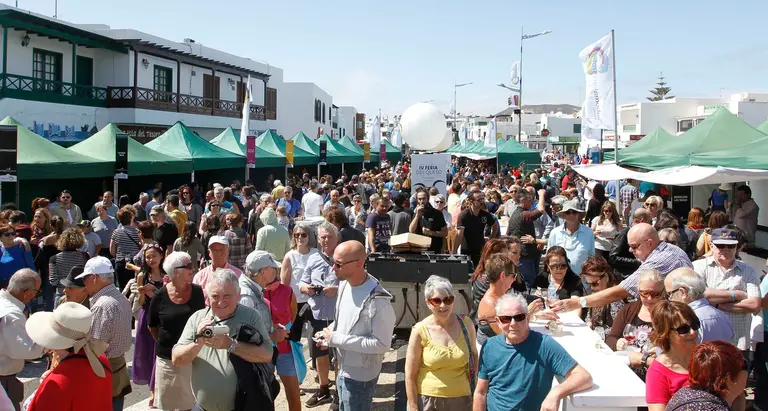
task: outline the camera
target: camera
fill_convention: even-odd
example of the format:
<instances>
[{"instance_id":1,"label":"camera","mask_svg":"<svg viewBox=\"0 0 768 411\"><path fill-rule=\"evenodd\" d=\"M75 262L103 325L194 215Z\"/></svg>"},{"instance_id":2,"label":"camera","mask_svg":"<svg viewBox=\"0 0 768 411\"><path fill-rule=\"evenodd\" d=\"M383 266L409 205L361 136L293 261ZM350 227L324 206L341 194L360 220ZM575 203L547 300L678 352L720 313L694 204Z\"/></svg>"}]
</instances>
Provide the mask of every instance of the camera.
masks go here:
<instances>
[{"instance_id":1,"label":"camera","mask_svg":"<svg viewBox=\"0 0 768 411\"><path fill-rule=\"evenodd\" d=\"M205 328L201 333L201 336L207 338L211 338L215 336L228 334L230 328L226 325L213 325L215 326Z\"/></svg>"},{"instance_id":2,"label":"camera","mask_svg":"<svg viewBox=\"0 0 768 411\"><path fill-rule=\"evenodd\" d=\"M320 285L311 285L310 288L314 291L315 295L318 295L322 293L324 288L324 286Z\"/></svg>"}]
</instances>

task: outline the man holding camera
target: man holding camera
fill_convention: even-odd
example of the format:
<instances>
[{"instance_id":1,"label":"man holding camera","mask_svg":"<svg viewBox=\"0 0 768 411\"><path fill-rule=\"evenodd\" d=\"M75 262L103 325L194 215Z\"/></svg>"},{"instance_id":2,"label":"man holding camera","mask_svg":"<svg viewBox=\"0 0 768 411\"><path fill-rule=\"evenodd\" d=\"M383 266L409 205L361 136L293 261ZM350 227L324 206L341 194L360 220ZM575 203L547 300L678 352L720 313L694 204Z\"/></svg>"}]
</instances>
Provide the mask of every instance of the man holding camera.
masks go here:
<instances>
[{"instance_id":1,"label":"man holding camera","mask_svg":"<svg viewBox=\"0 0 768 411\"><path fill-rule=\"evenodd\" d=\"M230 358L230 353L250 363L266 363L271 361L273 352L272 343L260 315L256 310L238 304L240 297L240 289L237 275L229 269L219 269L210 276L206 285L208 308L196 312L190 317L178 342L174 347L172 353L172 362L176 367L192 363L191 385L199 407L207 411L230 411L234 409L238 377Z\"/></svg>"}]
</instances>

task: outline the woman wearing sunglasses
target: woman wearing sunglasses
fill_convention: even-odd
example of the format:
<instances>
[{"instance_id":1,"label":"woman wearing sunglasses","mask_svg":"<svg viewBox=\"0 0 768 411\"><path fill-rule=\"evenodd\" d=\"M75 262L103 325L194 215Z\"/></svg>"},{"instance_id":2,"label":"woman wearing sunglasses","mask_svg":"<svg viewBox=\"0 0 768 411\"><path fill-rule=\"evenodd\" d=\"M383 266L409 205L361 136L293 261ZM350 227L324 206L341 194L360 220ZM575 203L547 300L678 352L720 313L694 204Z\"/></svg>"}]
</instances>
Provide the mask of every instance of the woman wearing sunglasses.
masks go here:
<instances>
[{"instance_id":1,"label":"woman wearing sunglasses","mask_svg":"<svg viewBox=\"0 0 768 411\"><path fill-rule=\"evenodd\" d=\"M615 272L604 258L600 256L593 256L588 258L583 266L581 275L583 280L589 288L592 294L616 285L620 282ZM620 309L626 304L626 300L619 300L604 306L588 308L586 315L587 326L595 330L604 340L610 330L614 321Z\"/></svg>"},{"instance_id":2,"label":"woman wearing sunglasses","mask_svg":"<svg viewBox=\"0 0 768 411\"><path fill-rule=\"evenodd\" d=\"M280 273L280 282L291 287L296 298L297 304L297 312L301 312L309 299L309 295L302 293L299 284L310 257L318 253L318 249L310 247L309 237L311 233L309 227L302 225L295 225L292 231L291 250L285 256L282 262L282 267ZM297 316L293 322L290 339L296 341L300 341L306 316Z\"/></svg>"},{"instance_id":3,"label":"woman wearing sunglasses","mask_svg":"<svg viewBox=\"0 0 768 411\"><path fill-rule=\"evenodd\" d=\"M544 270L534 279L534 286L537 290L541 290L539 297L546 298L552 300L561 300L568 299L572 297L581 297L585 295L583 285L581 279L571 270L565 249L559 246L550 247L542 260ZM581 316L581 307L575 310L577 315Z\"/></svg>"},{"instance_id":4,"label":"woman wearing sunglasses","mask_svg":"<svg viewBox=\"0 0 768 411\"><path fill-rule=\"evenodd\" d=\"M748 377L747 364L741 353L735 346L723 341L712 341L700 344L692 351L689 369L689 382L690 386L682 388L675 393L667 405L665 410L674 411L685 411L691 409L692 404L695 404L696 410L709 411L727 411L731 410L736 398L744 392Z\"/></svg>"},{"instance_id":5,"label":"woman wearing sunglasses","mask_svg":"<svg viewBox=\"0 0 768 411\"><path fill-rule=\"evenodd\" d=\"M655 269L641 270L639 281L639 292L640 300L624 305L618 312L613 321L612 327L605 339L607 345L616 351L629 351L630 367L641 379L645 379L646 371L646 363L653 352L651 343L649 339L654 326L651 320L651 310L654 305L664 300L664 285L661 273Z\"/></svg>"},{"instance_id":6,"label":"woman wearing sunglasses","mask_svg":"<svg viewBox=\"0 0 768 411\"><path fill-rule=\"evenodd\" d=\"M651 336L654 345L661 348L662 352L649 366L646 378L646 399L649 411L664 411L667 404L675 393L681 388L689 385L689 367L691 363L693 350L697 345L700 322L693 310L686 304L674 301L668 301L664 300L655 305L652 310L652 321L654 325L654 330Z\"/></svg>"},{"instance_id":7,"label":"woman wearing sunglasses","mask_svg":"<svg viewBox=\"0 0 768 411\"><path fill-rule=\"evenodd\" d=\"M475 344L475 331L469 318L453 313L455 293L451 284L447 279L433 275L424 284L424 296L431 313L428 317L414 325L410 337L405 367L407 400L410 410L470 410L472 405L472 381L477 372L478 354Z\"/></svg>"}]
</instances>

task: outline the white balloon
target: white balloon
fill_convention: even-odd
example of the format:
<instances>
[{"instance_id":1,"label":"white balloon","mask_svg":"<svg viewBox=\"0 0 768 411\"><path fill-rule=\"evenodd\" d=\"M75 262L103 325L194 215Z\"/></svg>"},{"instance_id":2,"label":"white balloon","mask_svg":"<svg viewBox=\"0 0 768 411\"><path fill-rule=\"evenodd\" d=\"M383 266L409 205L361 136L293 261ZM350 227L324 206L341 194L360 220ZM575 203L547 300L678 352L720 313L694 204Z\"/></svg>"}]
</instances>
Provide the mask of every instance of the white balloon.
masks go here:
<instances>
[{"instance_id":1,"label":"white balloon","mask_svg":"<svg viewBox=\"0 0 768 411\"><path fill-rule=\"evenodd\" d=\"M403 113L400 120L401 134L403 141L407 143L412 149L419 150L437 150L437 147L444 141L446 133L446 120L445 116L438 108L431 104L425 103L418 103L409 107Z\"/></svg>"},{"instance_id":2,"label":"white balloon","mask_svg":"<svg viewBox=\"0 0 768 411\"><path fill-rule=\"evenodd\" d=\"M446 129L443 141L442 141L432 150L439 152L446 150L452 145L453 137L453 133L451 129Z\"/></svg>"}]
</instances>

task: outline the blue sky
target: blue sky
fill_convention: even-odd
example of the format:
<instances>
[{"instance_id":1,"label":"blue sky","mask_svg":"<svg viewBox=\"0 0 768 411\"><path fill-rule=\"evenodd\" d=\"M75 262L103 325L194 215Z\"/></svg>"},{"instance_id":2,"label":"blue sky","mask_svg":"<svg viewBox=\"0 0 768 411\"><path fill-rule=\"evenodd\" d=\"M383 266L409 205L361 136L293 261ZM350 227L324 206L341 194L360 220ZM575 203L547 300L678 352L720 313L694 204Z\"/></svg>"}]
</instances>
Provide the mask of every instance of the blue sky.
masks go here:
<instances>
[{"instance_id":1,"label":"blue sky","mask_svg":"<svg viewBox=\"0 0 768 411\"><path fill-rule=\"evenodd\" d=\"M283 69L286 81L312 81L331 94L336 105L352 105L369 114L379 110L396 115L415 102L429 100L447 112L453 100L453 82L475 82L459 90L458 111L487 114L503 110L509 93L494 84L509 81L509 67L519 56L521 24L528 34L551 29L553 34L525 41L523 104L558 103L581 104L578 96L583 95L584 79L577 56L580 50L615 28L616 34L618 103L645 100L661 71L675 95L683 97L715 97L743 91L768 92L768 37L765 33L765 17L768 13L768 0L738 0L727 2L708 0L581 1L547 0L466 1L456 0L325 1L165 0L59 0L59 18L77 23L102 23L117 28L133 28L178 41L188 36L205 45L257 60L263 60ZM19 0L19 7L52 16L55 0Z\"/></svg>"}]
</instances>

